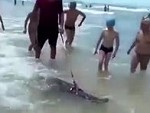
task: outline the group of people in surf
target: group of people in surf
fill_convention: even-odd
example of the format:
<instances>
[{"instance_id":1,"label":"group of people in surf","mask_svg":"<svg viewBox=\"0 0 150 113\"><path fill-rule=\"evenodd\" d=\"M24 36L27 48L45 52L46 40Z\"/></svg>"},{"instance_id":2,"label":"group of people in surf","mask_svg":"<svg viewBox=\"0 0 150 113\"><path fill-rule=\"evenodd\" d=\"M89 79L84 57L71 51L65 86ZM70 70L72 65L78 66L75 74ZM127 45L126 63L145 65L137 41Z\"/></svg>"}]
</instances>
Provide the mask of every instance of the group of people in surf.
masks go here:
<instances>
[{"instance_id":1,"label":"group of people in surf","mask_svg":"<svg viewBox=\"0 0 150 113\"><path fill-rule=\"evenodd\" d=\"M23 32L26 33L27 31L27 24L29 20L30 20L28 28L29 37L31 42L31 44L28 49L30 52L32 49L32 47L35 51L35 58L39 59L40 57L41 51L46 41L47 40L48 40L51 50L50 58L54 60L55 60L56 54L56 48L58 36L58 33L63 34L65 28L66 37L65 44L66 48L72 47L72 43L74 39L75 33L75 23L79 14L83 17L81 21L78 26L79 27L81 26L84 21L86 17L86 15L81 11L77 9L76 8L76 2L70 2L68 10L63 10L63 5L62 0L37 0L34 7L32 12L29 13L25 21L24 30ZM111 58L115 58L119 48L120 43L119 34L114 28L115 24L115 19L110 19L106 20L106 27L102 32L97 42L94 54L98 54L99 56L99 61L98 68L99 72L104 71L108 72L109 62ZM127 52L127 54L130 54L132 49L134 48L134 54L131 61L131 73L134 73L136 70L139 63L141 71L143 71L147 70L147 68L150 58L150 50L149 52L150 44L150 17L149 15L142 18L140 26L139 31L138 31L134 41L131 46ZM3 30L4 28L4 24L3 26L2 18L0 18L2 25ZM64 17L66 14L66 19L64 23ZM103 67L104 65L104 69L103 71Z\"/></svg>"},{"instance_id":2,"label":"group of people in surf","mask_svg":"<svg viewBox=\"0 0 150 113\"><path fill-rule=\"evenodd\" d=\"M22 5L24 5L25 1L26 0L21 0ZM17 5L17 0L14 0L14 5Z\"/></svg>"}]
</instances>

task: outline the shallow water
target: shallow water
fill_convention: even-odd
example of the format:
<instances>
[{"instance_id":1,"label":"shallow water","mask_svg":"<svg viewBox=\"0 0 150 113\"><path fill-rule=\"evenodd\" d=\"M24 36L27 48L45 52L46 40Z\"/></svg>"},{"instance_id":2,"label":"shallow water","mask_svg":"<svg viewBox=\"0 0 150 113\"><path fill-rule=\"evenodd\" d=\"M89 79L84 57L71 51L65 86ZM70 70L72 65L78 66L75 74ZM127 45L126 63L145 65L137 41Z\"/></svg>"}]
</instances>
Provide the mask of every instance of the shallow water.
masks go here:
<instances>
[{"instance_id":1,"label":"shallow water","mask_svg":"<svg viewBox=\"0 0 150 113\"><path fill-rule=\"evenodd\" d=\"M82 27L77 29L75 40L73 44L73 49L71 53L66 52L63 47L63 45L59 37L58 46L57 59L55 63L52 65L49 59L49 47L47 43L42 52L41 61L36 61L33 56L33 52L30 53L26 50L29 44L28 35L22 34L23 28L23 23L27 13L32 9L31 4L27 6L22 7L21 5L15 7L7 2L2 2L5 4L0 4L2 6L6 5L10 7L6 8L0 6L3 17L6 30L5 32L0 31L0 102L0 113L71 113L133 113L149 113L150 95L149 97L150 87L149 82L150 78L149 73L150 73L150 69L145 73L138 73L134 75L130 76L129 71L130 60L130 56L126 56L126 52L131 43L134 38L139 26L139 22L141 18L146 12L114 11L116 19L116 29L120 32L121 44L117 57L111 61L110 67L111 79L105 79L105 77L97 74L98 56L93 56L93 50L100 34L102 29L105 27L105 20L109 14L106 14L102 12L96 13L92 11L83 10L88 14L87 19ZM86 91L98 97L104 96L108 96L110 98L110 102L106 104L95 104L68 94L50 89L43 78L52 76L57 77L69 82L73 82L70 73L72 69L76 80L80 87ZM18 11L8 16L10 10L12 11Z\"/></svg>"}]
</instances>

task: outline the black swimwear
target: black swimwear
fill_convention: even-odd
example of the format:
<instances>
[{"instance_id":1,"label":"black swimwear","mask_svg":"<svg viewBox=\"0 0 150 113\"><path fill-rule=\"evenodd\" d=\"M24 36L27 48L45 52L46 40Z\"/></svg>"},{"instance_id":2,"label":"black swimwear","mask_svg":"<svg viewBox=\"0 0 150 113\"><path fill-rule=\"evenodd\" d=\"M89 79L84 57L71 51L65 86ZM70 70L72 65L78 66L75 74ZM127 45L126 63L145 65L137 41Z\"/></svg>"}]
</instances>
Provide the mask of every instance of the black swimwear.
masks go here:
<instances>
[{"instance_id":1,"label":"black swimwear","mask_svg":"<svg viewBox=\"0 0 150 113\"><path fill-rule=\"evenodd\" d=\"M66 29L70 30L75 31L75 26L71 26L73 27L66 25L65 24L65 29Z\"/></svg>"},{"instance_id":2,"label":"black swimwear","mask_svg":"<svg viewBox=\"0 0 150 113\"><path fill-rule=\"evenodd\" d=\"M106 54L110 52L113 52L113 47L110 47L108 48L103 45L101 45L100 50L104 51L105 53Z\"/></svg>"},{"instance_id":3,"label":"black swimwear","mask_svg":"<svg viewBox=\"0 0 150 113\"><path fill-rule=\"evenodd\" d=\"M49 45L50 43L50 46L55 47L56 47L58 36L58 27L47 28L47 27L38 26L38 34L37 32L38 36L38 46L42 49L44 44L48 38Z\"/></svg>"}]
</instances>

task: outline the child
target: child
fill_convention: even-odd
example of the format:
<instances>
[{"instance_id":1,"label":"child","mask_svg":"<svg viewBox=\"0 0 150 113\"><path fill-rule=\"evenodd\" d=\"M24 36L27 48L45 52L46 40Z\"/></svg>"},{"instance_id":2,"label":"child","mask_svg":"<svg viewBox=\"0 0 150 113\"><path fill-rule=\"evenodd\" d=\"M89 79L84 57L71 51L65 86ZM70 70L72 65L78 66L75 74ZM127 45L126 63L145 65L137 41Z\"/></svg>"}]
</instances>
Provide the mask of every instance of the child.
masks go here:
<instances>
[{"instance_id":1,"label":"child","mask_svg":"<svg viewBox=\"0 0 150 113\"><path fill-rule=\"evenodd\" d=\"M102 71L102 67L104 63L104 68L107 73L108 71L108 66L111 56L111 54L113 59L115 57L119 47L119 34L118 32L114 30L115 20L113 19L109 19L111 20L107 20L106 23L107 29L102 31L101 35L97 43L96 48L94 54L97 54L97 51L99 46L102 40L102 44L100 48L99 47L99 52L100 58L98 68L99 71ZM116 41L116 45L115 50L114 52L113 51L113 47L114 45L114 41ZM113 55L112 53L112 51L113 53Z\"/></svg>"},{"instance_id":2,"label":"child","mask_svg":"<svg viewBox=\"0 0 150 113\"><path fill-rule=\"evenodd\" d=\"M139 63L140 65L140 67L141 71L145 71L147 68L148 62L149 64L150 56L150 49L149 51L150 45L150 19L148 18L143 18L143 21L142 19L140 28L141 29L137 34L135 40L128 51L127 54L130 54L131 50L135 47L135 54L132 58L131 65L131 70L130 68L131 73L134 73L135 72L138 65Z\"/></svg>"},{"instance_id":3,"label":"child","mask_svg":"<svg viewBox=\"0 0 150 113\"><path fill-rule=\"evenodd\" d=\"M37 40L37 30L39 19L39 11L37 12L33 12L35 13L31 12L29 13L25 21L24 29L23 33L26 33L27 31L27 24L29 20L30 20L29 24L28 29L29 36L31 43L28 49L29 51L33 50L31 49L34 48Z\"/></svg>"},{"instance_id":4,"label":"child","mask_svg":"<svg viewBox=\"0 0 150 113\"><path fill-rule=\"evenodd\" d=\"M69 46L71 46L74 39L75 31L75 23L77 19L78 16L81 15L83 17L81 21L78 26L80 27L85 19L86 17L86 15L82 12L76 9L76 2L70 2L70 7L69 5L70 8L69 9L64 11L65 15L66 13L65 29L67 37L67 39L65 43L66 47Z\"/></svg>"},{"instance_id":5,"label":"child","mask_svg":"<svg viewBox=\"0 0 150 113\"><path fill-rule=\"evenodd\" d=\"M0 20L3 31L5 30L3 22L1 15L0 16Z\"/></svg>"}]
</instances>

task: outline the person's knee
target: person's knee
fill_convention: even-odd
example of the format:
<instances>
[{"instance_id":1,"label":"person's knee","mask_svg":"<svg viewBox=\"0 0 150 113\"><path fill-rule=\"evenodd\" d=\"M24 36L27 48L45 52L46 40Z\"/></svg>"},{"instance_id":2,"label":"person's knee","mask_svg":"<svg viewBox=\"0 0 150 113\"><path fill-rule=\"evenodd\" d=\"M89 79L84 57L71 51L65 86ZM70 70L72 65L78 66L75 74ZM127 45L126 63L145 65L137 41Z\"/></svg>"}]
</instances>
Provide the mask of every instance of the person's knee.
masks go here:
<instances>
[{"instance_id":1,"label":"person's knee","mask_svg":"<svg viewBox=\"0 0 150 113\"><path fill-rule=\"evenodd\" d=\"M136 70L136 68L131 66L130 71L132 73L134 73Z\"/></svg>"},{"instance_id":2,"label":"person's knee","mask_svg":"<svg viewBox=\"0 0 150 113\"><path fill-rule=\"evenodd\" d=\"M106 66L110 63L109 62L108 60L105 60L104 63Z\"/></svg>"},{"instance_id":3,"label":"person's knee","mask_svg":"<svg viewBox=\"0 0 150 113\"><path fill-rule=\"evenodd\" d=\"M140 66L142 67L140 67L142 71L148 70L147 69L147 64L143 65Z\"/></svg>"},{"instance_id":4,"label":"person's knee","mask_svg":"<svg viewBox=\"0 0 150 113\"><path fill-rule=\"evenodd\" d=\"M102 65L104 63L103 59L100 59L99 61L99 65Z\"/></svg>"}]
</instances>

